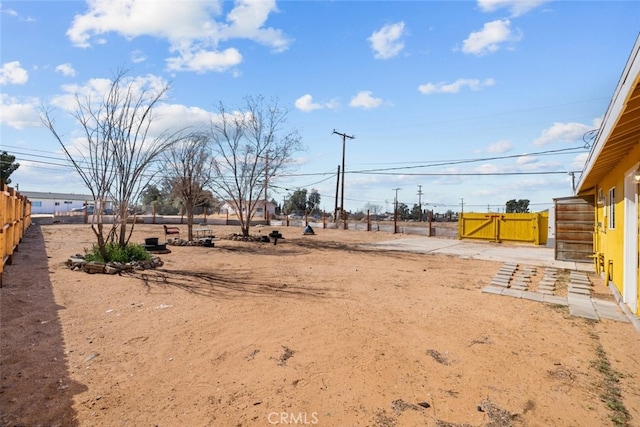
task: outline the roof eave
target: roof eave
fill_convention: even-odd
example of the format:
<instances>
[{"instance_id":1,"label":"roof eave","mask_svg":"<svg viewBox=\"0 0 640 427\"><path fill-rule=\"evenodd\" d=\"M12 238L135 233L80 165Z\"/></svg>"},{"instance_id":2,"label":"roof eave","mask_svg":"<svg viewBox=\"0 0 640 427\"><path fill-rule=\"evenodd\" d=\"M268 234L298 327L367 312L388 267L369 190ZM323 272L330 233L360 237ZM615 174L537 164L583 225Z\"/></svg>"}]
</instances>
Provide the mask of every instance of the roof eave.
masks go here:
<instances>
[{"instance_id":1,"label":"roof eave","mask_svg":"<svg viewBox=\"0 0 640 427\"><path fill-rule=\"evenodd\" d=\"M576 187L576 195L586 191L585 184L595 164L621 115L624 111L626 103L635 86L637 77L640 73L640 35L639 35L633 48L608 108L593 146L590 152Z\"/></svg>"}]
</instances>

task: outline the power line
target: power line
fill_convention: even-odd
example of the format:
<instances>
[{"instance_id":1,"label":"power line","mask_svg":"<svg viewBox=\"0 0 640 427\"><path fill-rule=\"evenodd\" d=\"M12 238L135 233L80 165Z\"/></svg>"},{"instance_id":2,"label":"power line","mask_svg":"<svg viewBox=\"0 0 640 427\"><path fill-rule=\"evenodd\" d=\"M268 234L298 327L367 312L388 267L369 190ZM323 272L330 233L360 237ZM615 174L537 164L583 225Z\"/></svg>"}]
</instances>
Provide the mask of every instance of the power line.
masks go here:
<instances>
[{"instance_id":1,"label":"power line","mask_svg":"<svg viewBox=\"0 0 640 427\"><path fill-rule=\"evenodd\" d=\"M574 147L570 148L553 150L548 150L539 152L499 156L471 159L449 160L434 162L428 162L428 164L410 166L400 167L393 167L378 169L365 170L360 172L395 170L412 169L426 167L443 166L447 166L459 164L480 162L483 161L490 161L524 157L531 156L539 156L556 154L558 153L579 150L584 150L584 147ZM410 162L415 164L416 162Z\"/></svg>"},{"instance_id":2,"label":"power line","mask_svg":"<svg viewBox=\"0 0 640 427\"><path fill-rule=\"evenodd\" d=\"M579 173L581 171L536 171L534 172L489 172L485 173L473 172L466 173L462 172L453 172L431 173L404 173L401 175L414 176L500 176L523 175L543 175L560 174L565 175L569 172ZM356 171L348 173L371 175L397 175L397 173L389 172L367 172Z\"/></svg>"}]
</instances>

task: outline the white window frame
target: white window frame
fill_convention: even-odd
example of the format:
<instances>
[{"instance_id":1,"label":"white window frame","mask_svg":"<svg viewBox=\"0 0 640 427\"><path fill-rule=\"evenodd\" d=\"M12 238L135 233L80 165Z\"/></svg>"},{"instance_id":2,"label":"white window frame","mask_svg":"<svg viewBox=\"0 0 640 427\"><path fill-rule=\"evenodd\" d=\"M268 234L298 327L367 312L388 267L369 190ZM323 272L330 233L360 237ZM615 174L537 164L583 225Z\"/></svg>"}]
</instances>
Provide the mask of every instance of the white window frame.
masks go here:
<instances>
[{"instance_id":1,"label":"white window frame","mask_svg":"<svg viewBox=\"0 0 640 427\"><path fill-rule=\"evenodd\" d=\"M608 229L613 230L615 229L615 187L611 187L608 192Z\"/></svg>"}]
</instances>

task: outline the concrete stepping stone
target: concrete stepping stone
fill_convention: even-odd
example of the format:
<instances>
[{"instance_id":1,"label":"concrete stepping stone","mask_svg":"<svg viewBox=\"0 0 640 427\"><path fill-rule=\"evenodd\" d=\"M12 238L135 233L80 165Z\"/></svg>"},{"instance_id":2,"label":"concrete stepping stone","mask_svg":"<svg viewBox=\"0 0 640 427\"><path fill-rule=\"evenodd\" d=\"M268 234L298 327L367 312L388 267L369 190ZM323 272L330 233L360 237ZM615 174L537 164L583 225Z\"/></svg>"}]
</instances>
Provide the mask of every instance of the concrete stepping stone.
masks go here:
<instances>
[{"instance_id":1,"label":"concrete stepping stone","mask_svg":"<svg viewBox=\"0 0 640 427\"><path fill-rule=\"evenodd\" d=\"M590 294L590 292L591 291L578 288L575 288L569 287L568 290L569 293L574 294L584 295L589 296Z\"/></svg>"},{"instance_id":2,"label":"concrete stepping stone","mask_svg":"<svg viewBox=\"0 0 640 427\"><path fill-rule=\"evenodd\" d=\"M489 285L490 286L492 286L504 288L508 288L508 283L498 282L496 282L492 281Z\"/></svg>"},{"instance_id":3,"label":"concrete stepping stone","mask_svg":"<svg viewBox=\"0 0 640 427\"><path fill-rule=\"evenodd\" d=\"M528 291L524 291L521 298L524 299L530 300L532 301L543 302L543 295L538 293Z\"/></svg>"},{"instance_id":4,"label":"concrete stepping stone","mask_svg":"<svg viewBox=\"0 0 640 427\"><path fill-rule=\"evenodd\" d=\"M498 295L502 294L502 293L505 288L501 287L498 287L490 285L483 288L482 291L484 293L498 294Z\"/></svg>"},{"instance_id":5,"label":"concrete stepping stone","mask_svg":"<svg viewBox=\"0 0 640 427\"><path fill-rule=\"evenodd\" d=\"M569 287L578 289L589 290L589 291L593 288L590 286L578 284L571 283L570 282Z\"/></svg>"},{"instance_id":6,"label":"concrete stepping stone","mask_svg":"<svg viewBox=\"0 0 640 427\"><path fill-rule=\"evenodd\" d=\"M548 303L566 306L568 305L568 302L566 298L561 297L553 295L544 295L543 300L543 302Z\"/></svg>"},{"instance_id":7,"label":"concrete stepping stone","mask_svg":"<svg viewBox=\"0 0 640 427\"><path fill-rule=\"evenodd\" d=\"M607 301L603 300L593 299L592 303L599 317L622 322L629 323L630 321L629 319L621 309L617 303L611 301Z\"/></svg>"},{"instance_id":8,"label":"concrete stepping stone","mask_svg":"<svg viewBox=\"0 0 640 427\"><path fill-rule=\"evenodd\" d=\"M590 297L586 296L569 293L567 297L568 305L569 303L570 314L575 316L584 317L593 320L599 320L599 317L596 312Z\"/></svg>"},{"instance_id":9,"label":"concrete stepping stone","mask_svg":"<svg viewBox=\"0 0 640 427\"><path fill-rule=\"evenodd\" d=\"M511 297L521 298L522 296L523 291L521 290L516 290L508 288L507 288L503 290L502 295L513 296Z\"/></svg>"}]
</instances>

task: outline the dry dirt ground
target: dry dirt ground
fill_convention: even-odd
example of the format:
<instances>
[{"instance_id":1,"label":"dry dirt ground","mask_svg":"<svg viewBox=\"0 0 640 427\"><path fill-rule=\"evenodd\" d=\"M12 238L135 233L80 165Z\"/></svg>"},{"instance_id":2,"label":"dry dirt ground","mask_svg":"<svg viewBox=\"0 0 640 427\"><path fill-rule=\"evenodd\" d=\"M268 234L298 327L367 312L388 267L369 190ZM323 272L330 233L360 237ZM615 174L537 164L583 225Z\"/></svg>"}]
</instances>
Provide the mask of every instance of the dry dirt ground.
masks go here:
<instances>
[{"instance_id":1,"label":"dry dirt ground","mask_svg":"<svg viewBox=\"0 0 640 427\"><path fill-rule=\"evenodd\" d=\"M5 268L1 298L1 355L0 426L259 426L282 425L355 426L640 426L640 337L631 324L604 320L596 322L570 316L566 307L481 293L502 263L443 256L379 251L362 244L408 236L363 231L317 230L315 236L303 236L300 227L280 229L285 238L276 244L217 240L214 247L171 247L172 253L160 255L165 264L159 269L118 276L92 275L67 269L65 259L91 246L92 233L86 225L31 226L10 265ZM160 225L136 225L133 241L142 242L145 237L163 237ZM238 228L213 227L218 238L237 232Z\"/></svg>"}]
</instances>

